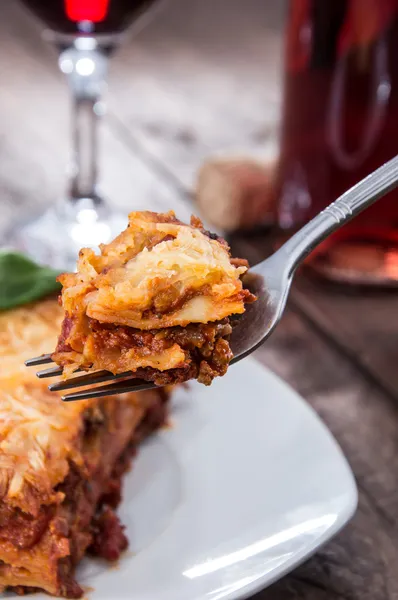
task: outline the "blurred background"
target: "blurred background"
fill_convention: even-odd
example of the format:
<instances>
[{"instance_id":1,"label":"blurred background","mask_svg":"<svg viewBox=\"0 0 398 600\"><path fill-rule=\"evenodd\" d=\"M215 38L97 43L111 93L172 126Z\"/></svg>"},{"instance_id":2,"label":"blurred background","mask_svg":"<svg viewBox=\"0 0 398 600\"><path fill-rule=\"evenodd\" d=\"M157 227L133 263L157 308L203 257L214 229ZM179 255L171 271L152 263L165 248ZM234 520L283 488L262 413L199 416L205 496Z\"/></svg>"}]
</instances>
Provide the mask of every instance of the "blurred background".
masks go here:
<instances>
[{"instance_id":1,"label":"blurred background","mask_svg":"<svg viewBox=\"0 0 398 600\"><path fill-rule=\"evenodd\" d=\"M211 2L176 0L165 4L141 32L127 37L111 58L108 81L107 112L101 131L100 166L100 181L103 194L116 206L124 210L152 208L159 210L175 207L184 219L191 210L189 203L199 167L212 153L223 152L266 156L274 151L275 137L280 111L282 30L285 10L284 3L260 0L247 0L243 11L241 0L218 0ZM38 212L65 194L66 179L65 170L70 151L70 101L66 78L59 70L56 49L42 39L43 25L17 1L0 3L0 57L3 82L0 97L2 113L8 116L0 121L0 144L1 227L16 217L19 210Z\"/></svg>"},{"instance_id":2,"label":"blurred background","mask_svg":"<svg viewBox=\"0 0 398 600\"><path fill-rule=\"evenodd\" d=\"M71 268L78 248L111 239L124 226L126 210L174 208L184 220L194 208L210 226L225 234L266 232L269 252L352 185L396 154L398 83L397 0L338 0L332 3L313 0L247 0L186 1L126 0L28 0L1 3L2 86L0 97L2 105L0 177L2 212L0 234L7 245L18 247L43 262ZM365 286L396 287L398 280L398 206L396 194L390 194L321 246L307 261L314 275L337 282ZM32 219L45 211L45 216L32 224Z\"/></svg>"}]
</instances>

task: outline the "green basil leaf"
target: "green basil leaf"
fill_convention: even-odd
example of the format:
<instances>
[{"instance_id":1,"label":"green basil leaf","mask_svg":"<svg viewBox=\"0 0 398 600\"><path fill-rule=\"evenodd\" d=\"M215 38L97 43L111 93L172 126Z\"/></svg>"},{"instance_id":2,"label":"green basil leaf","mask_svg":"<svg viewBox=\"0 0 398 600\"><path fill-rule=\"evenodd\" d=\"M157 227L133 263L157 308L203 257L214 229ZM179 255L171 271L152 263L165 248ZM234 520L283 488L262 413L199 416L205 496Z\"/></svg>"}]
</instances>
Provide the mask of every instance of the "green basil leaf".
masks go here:
<instances>
[{"instance_id":1,"label":"green basil leaf","mask_svg":"<svg viewBox=\"0 0 398 600\"><path fill-rule=\"evenodd\" d=\"M59 272L49 267L39 265L21 253L7 250L0 250L0 310L5 310L37 300L49 294L60 290L61 286L56 280Z\"/></svg>"}]
</instances>

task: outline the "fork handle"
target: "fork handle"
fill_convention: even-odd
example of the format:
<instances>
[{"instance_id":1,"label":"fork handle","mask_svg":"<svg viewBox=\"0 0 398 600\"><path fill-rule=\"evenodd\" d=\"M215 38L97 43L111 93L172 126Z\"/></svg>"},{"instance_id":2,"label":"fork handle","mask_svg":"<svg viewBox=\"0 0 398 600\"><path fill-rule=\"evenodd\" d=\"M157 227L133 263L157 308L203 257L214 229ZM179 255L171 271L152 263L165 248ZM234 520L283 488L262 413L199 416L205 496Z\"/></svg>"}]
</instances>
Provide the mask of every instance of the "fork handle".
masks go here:
<instances>
[{"instance_id":1,"label":"fork handle","mask_svg":"<svg viewBox=\"0 0 398 600\"><path fill-rule=\"evenodd\" d=\"M396 156L344 193L297 232L278 250L276 254L283 253L288 266L290 276L296 269L314 248L326 238L380 198L398 186L398 156Z\"/></svg>"}]
</instances>

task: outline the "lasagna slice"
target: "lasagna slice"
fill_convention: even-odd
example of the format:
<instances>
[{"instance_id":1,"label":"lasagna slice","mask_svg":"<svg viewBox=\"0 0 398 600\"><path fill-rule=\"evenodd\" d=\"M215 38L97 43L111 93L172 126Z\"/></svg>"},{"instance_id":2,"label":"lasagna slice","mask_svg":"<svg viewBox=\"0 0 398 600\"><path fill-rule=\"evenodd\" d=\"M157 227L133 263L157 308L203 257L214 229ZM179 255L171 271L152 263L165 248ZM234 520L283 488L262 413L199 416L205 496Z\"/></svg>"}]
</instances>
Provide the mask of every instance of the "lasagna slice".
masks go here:
<instances>
[{"instance_id":1,"label":"lasagna slice","mask_svg":"<svg viewBox=\"0 0 398 600\"><path fill-rule=\"evenodd\" d=\"M39 589L52 594L69 598L81 598L83 591L74 577L74 568L87 551L109 560L117 559L128 543L115 511L121 497L121 480L140 441L164 423L167 408L168 390L164 388L77 403L64 403L27 369L21 371L22 360L55 341L63 314L55 299L0 315L0 354L2 358L0 379L0 590L11 589L22 595Z\"/></svg>"},{"instance_id":2,"label":"lasagna slice","mask_svg":"<svg viewBox=\"0 0 398 600\"><path fill-rule=\"evenodd\" d=\"M57 347L52 359L64 368L65 377L77 370L106 370L116 374L132 371L137 377L152 381L159 385L184 381L194 378L208 386L216 375L224 375L233 356L227 339L231 332L230 317L244 312L246 304L256 298L242 286L241 277L247 269L247 261L231 258L229 247L223 239L204 230L202 223L193 216L190 226L180 222L173 213L134 212L129 215L129 227L109 244L100 246L100 254L95 254L93 250L84 249L80 252L76 273L59 276L63 288L61 297L65 315Z\"/></svg>"}]
</instances>

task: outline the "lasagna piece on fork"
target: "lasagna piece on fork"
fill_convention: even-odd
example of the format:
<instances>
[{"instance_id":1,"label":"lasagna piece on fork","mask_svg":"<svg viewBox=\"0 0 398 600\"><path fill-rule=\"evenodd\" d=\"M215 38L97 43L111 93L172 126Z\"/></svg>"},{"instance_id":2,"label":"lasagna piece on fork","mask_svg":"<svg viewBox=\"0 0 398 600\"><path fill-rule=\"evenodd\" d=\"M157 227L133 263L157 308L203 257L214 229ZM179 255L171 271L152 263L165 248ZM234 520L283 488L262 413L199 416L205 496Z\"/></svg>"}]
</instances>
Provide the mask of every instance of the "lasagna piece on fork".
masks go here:
<instances>
[{"instance_id":1,"label":"lasagna piece on fork","mask_svg":"<svg viewBox=\"0 0 398 600\"><path fill-rule=\"evenodd\" d=\"M244 289L240 278L247 269L247 261L231 258L229 247L223 239L206 231L199 219L192 217L190 226L180 222L173 213L134 212L129 215L129 226L114 241L100 247L100 255L87 248L80 252L76 273L63 274L58 278L63 287L61 299L65 314L61 333L53 360L62 367L66 378L78 369L89 371L105 370L115 374L131 372L139 378L162 385L194 379L209 386L215 376L224 375L232 356L228 341L231 327L228 317L244 313L245 304L256 299L249 291Z\"/></svg>"}]
</instances>

